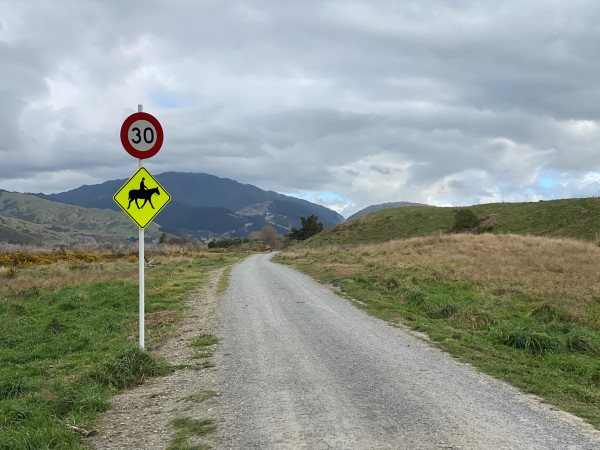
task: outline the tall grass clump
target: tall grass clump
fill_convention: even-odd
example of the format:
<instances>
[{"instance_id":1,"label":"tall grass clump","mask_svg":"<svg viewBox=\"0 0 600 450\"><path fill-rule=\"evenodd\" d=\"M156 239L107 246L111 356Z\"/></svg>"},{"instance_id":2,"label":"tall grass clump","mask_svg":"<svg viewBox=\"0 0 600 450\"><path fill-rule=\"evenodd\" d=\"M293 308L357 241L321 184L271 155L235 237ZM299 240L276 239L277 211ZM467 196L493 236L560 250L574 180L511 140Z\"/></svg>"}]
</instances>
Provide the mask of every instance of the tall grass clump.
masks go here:
<instances>
[{"instance_id":1,"label":"tall grass clump","mask_svg":"<svg viewBox=\"0 0 600 450\"><path fill-rule=\"evenodd\" d=\"M600 336L589 332L579 331L574 331L566 336L566 343L567 349L571 352L588 354L594 356L600 356Z\"/></svg>"},{"instance_id":2,"label":"tall grass clump","mask_svg":"<svg viewBox=\"0 0 600 450\"><path fill-rule=\"evenodd\" d=\"M136 346L125 350L117 354L114 360L105 363L91 372L90 377L95 381L102 385L120 389L126 388L141 384L148 378L167 375L171 372L171 367L163 361L158 360L149 353Z\"/></svg>"},{"instance_id":3,"label":"tall grass clump","mask_svg":"<svg viewBox=\"0 0 600 450\"><path fill-rule=\"evenodd\" d=\"M548 333L532 331L520 329L514 329L501 332L499 336L499 341L505 345L521 350L524 350L534 355L538 356L547 354L559 352L564 348L560 339Z\"/></svg>"},{"instance_id":4,"label":"tall grass clump","mask_svg":"<svg viewBox=\"0 0 600 450\"><path fill-rule=\"evenodd\" d=\"M7 374L0 379L0 400L13 399L21 396L27 393L39 390L39 386L36 385L23 376L12 376Z\"/></svg>"}]
</instances>

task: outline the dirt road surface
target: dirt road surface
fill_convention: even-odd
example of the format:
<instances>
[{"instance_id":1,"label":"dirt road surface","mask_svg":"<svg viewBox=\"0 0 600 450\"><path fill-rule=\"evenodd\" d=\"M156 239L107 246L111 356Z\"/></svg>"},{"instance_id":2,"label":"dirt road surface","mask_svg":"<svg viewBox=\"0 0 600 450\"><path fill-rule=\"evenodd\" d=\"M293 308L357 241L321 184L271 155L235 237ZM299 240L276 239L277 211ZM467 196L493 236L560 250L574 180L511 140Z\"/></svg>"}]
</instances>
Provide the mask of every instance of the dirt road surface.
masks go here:
<instances>
[{"instance_id":1,"label":"dirt road surface","mask_svg":"<svg viewBox=\"0 0 600 450\"><path fill-rule=\"evenodd\" d=\"M270 255L256 255L236 266L232 272L219 336L223 339L216 360L222 379L220 404L217 409L222 431L216 448L365 449L391 448L422 449L447 448L470 449L600 449L600 433L575 417L551 408L509 386L456 361L405 331L368 316L323 286L291 269L269 262Z\"/></svg>"}]
</instances>

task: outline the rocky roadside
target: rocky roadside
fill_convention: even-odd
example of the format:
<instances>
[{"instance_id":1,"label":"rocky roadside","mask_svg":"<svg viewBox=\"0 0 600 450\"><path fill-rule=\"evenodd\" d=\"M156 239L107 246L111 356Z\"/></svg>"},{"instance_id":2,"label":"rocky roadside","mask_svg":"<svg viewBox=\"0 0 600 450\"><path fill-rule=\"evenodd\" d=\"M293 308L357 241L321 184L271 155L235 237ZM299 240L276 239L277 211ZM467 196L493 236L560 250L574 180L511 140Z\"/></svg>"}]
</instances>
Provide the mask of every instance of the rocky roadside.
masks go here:
<instances>
[{"instance_id":1,"label":"rocky roadside","mask_svg":"<svg viewBox=\"0 0 600 450\"><path fill-rule=\"evenodd\" d=\"M209 349L200 351L189 344L204 334L217 334L222 315L222 303L216 293L218 282L225 269L223 268L211 272L207 281L203 286L190 295L186 317L173 337L152 353L162 358L178 368L169 376L150 379L143 385L130 389L111 398L112 408L103 415L97 427L98 433L84 440L83 444L95 449L165 449L175 440L179 439L191 446L207 447L214 444L219 434L213 433L204 436L190 435L185 436L172 425L178 418L195 422L211 420L217 428L220 420L215 410L219 403L219 388L218 371L210 357L198 357Z\"/></svg>"}]
</instances>

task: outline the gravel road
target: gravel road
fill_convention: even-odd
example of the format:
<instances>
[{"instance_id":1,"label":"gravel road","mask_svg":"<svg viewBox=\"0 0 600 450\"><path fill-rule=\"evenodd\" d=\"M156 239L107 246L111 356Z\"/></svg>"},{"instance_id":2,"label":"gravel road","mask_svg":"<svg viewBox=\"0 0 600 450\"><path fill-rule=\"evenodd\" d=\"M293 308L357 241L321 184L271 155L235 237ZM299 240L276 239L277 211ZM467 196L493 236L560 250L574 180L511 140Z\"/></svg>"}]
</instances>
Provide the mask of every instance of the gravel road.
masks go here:
<instances>
[{"instance_id":1,"label":"gravel road","mask_svg":"<svg viewBox=\"0 0 600 450\"><path fill-rule=\"evenodd\" d=\"M254 255L232 270L220 336L222 340L218 356L224 375L222 399L223 435L218 448L315 448L366 449L389 448L425 449L440 448L480 449L528 448L553 449L600 449L600 433L577 418L549 407L505 384L477 372L469 366L457 362L409 333L368 316L323 286L296 271L269 261L271 255Z\"/></svg>"}]
</instances>

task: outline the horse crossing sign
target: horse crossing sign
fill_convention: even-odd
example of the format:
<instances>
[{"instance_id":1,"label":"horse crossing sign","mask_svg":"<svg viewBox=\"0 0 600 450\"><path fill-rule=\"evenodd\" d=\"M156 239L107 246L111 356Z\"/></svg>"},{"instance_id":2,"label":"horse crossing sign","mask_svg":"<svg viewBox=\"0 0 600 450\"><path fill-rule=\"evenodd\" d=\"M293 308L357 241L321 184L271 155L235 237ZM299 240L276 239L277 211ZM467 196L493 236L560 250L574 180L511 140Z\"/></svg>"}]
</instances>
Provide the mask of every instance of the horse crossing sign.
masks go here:
<instances>
[{"instance_id":1,"label":"horse crossing sign","mask_svg":"<svg viewBox=\"0 0 600 450\"><path fill-rule=\"evenodd\" d=\"M144 167L140 167L136 173L125 183L113 197L118 206L142 229L146 227L171 199L168 193Z\"/></svg>"}]
</instances>

